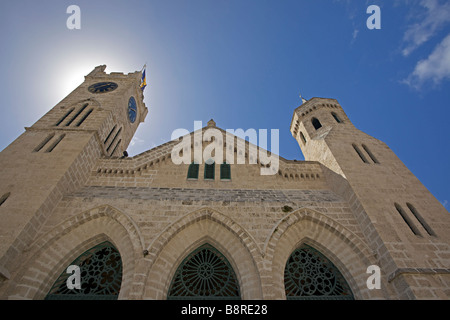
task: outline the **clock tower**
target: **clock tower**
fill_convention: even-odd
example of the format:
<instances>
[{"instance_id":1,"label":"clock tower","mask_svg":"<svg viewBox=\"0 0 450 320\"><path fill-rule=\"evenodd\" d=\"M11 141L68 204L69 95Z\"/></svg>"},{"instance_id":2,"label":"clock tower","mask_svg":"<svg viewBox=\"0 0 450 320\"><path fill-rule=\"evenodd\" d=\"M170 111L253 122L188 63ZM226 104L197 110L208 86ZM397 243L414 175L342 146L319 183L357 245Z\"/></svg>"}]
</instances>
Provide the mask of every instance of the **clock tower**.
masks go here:
<instances>
[{"instance_id":1,"label":"clock tower","mask_svg":"<svg viewBox=\"0 0 450 320\"><path fill-rule=\"evenodd\" d=\"M105 74L105 65L97 67L85 77L85 81L29 128L6 148L0 155L0 198L4 194L8 196L2 203L1 209L2 222L0 226L0 277L8 278L9 271L19 263L15 258L35 239L55 204L68 194L84 184L97 159L121 157L126 150L138 126L146 118L148 110L143 101L143 93L140 87L142 72Z\"/></svg>"}]
</instances>

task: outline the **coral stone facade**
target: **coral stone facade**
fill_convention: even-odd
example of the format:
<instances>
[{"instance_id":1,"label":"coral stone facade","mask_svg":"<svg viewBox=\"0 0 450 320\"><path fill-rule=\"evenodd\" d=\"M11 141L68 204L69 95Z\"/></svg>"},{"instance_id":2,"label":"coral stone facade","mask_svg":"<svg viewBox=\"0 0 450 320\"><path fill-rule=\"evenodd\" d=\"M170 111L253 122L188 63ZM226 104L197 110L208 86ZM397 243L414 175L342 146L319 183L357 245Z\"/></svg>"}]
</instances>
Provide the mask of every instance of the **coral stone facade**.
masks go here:
<instances>
[{"instance_id":1,"label":"coral stone facade","mask_svg":"<svg viewBox=\"0 0 450 320\"><path fill-rule=\"evenodd\" d=\"M224 155L229 149L236 157L241 151L245 164L230 163L226 173L220 163L210 166L191 155L194 170L190 173L191 163L175 164L173 151L180 143L181 139L171 141L133 157L122 156L147 111L139 85L141 73L105 73L105 66L98 66L86 77L84 82L0 153L0 299L44 299L63 292L54 285L70 264L91 263L82 254L103 259L94 249L106 243L112 248L120 268L111 269L108 274L114 283L107 295L120 299L212 298L217 297L248 299L327 298L376 299L450 299L450 214L384 143L356 129L335 99L312 98L294 110L290 131L299 144L307 161L293 161L280 158L274 174L262 175L260 170L267 165L250 152L252 145L247 141L241 150L228 142L224 144ZM370 288L368 266L378 266L380 271L380 288ZM197 278L205 284L219 283L232 288L219 294L216 289L195 288ZM192 140L188 148L204 151L212 142ZM298 273L300 262L306 268L317 262L315 274L305 276ZM201 131L225 132L211 120ZM183 268L195 268L190 281Z\"/></svg>"}]
</instances>

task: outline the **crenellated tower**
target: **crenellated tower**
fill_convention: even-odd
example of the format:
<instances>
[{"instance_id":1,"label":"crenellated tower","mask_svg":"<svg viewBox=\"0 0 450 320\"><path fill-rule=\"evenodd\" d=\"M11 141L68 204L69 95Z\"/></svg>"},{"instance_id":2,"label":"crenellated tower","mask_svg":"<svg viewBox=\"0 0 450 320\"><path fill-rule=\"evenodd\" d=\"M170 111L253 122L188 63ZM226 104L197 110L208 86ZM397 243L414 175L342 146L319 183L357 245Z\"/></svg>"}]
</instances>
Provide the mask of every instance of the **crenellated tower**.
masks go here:
<instances>
[{"instance_id":1,"label":"crenellated tower","mask_svg":"<svg viewBox=\"0 0 450 320\"><path fill-rule=\"evenodd\" d=\"M143 93L140 89L141 72L135 72L126 75L122 73L105 73L105 65L97 67L85 77L84 82L43 116L0 153L0 195L1 199L0 214L2 221L0 228L0 277L7 278L14 259L35 238L55 204L63 197L84 184L96 160L102 157L119 157L123 155L140 123L144 121L148 111L143 101Z\"/></svg>"},{"instance_id":2,"label":"crenellated tower","mask_svg":"<svg viewBox=\"0 0 450 320\"><path fill-rule=\"evenodd\" d=\"M312 98L295 109L290 128L291 133L298 142L306 160L319 162L341 177L341 185L348 184L349 188L341 188L341 195L349 202L372 249L377 255L387 283L393 284L399 296L420 298L424 292L419 290L418 279L422 278L432 282L441 281L443 290L432 295L444 297L445 282L449 280L448 267L450 263L450 258L440 254L440 250L448 250L450 242L450 214L414 175L385 143L357 129L351 122L338 102L334 99ZM445 280L439 278L445 275Z\"/></svg>"}]
</instances>

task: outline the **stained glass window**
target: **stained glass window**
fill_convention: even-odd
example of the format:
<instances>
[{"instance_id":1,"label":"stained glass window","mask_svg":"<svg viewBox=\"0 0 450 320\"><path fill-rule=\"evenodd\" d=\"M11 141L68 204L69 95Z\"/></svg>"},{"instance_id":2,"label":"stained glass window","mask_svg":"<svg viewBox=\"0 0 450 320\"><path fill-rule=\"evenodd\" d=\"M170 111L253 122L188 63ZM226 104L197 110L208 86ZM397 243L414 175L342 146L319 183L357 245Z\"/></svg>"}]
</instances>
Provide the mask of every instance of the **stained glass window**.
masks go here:
<instances>
[{"instance_id":1,"label":"stained glass window","mask_svg":"<svg viewBox=\"0 0 450 320\"><path fill-rule=\"evenodd\" d=\"M121 285L122 275L122 263L120 255L116 248L109 242L104 242L87 251L81 255L69 265L79 266L80 270L81 289L69 289L67 285L67 280L72 274L66 272L66 268L56 281L47 295L45 300L114 300L118 298Z\"/></svg>"},{"instance_id":2,"label":"stained glass window","mask_svg":"<svg viewBox=\"0 0 450 320\"><path fill-rule=\"evenodd\" d=\"M342 275L332 262L319 252L308 245L303 245L292 253L286 264L284 275L284 280L287 299L311 300L314 299L353 300L353 295L350 288Z\"/></svg>"},{"instance_id":3,"label":"stained glass window","mask_svg":"<svg viewBox=\"0 0 450 320\"><path fill-rule=\"evenodd\" d=\"M174 300L181 299L240 299L240 290L236 276L231 266L226 258L212 246L205 244L187 256L178 268L172 281L168 294L168 299Z\"/></svg>"}]
</instances>

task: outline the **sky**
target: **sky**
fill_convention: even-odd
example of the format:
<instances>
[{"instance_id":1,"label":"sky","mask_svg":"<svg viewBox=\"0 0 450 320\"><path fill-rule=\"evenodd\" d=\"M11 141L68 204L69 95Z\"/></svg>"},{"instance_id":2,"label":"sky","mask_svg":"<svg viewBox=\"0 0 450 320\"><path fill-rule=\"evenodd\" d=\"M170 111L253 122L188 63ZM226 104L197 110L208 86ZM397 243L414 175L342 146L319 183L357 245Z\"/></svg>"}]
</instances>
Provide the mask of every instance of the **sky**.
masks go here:
<instances>
[{"instance_id":1,"label":"sky","mask_svg":"<svg viewBox=\"0 0 450 320\"><path fill-rule=\"evenodd\" d=\"M429 190L448 210L450 206L450 150L449 146L450 92L450 0L255 0L134 0L58 1L1 0L0 5L0 150L2 150L79 85L95 66L107 64L106 72L135 72L147 64L147 85L144 101L149 111L147 118L140 126L127 151L131 157L168 141L175 129L183 128L193 132L195 120L205 123L213 117L218 127L225 129L279 129L279 154L286 159L304 160L299 147L289 130L294 109L301 104L300 94L307 99L318 97L337 99L352 122L358 129L386 143ZM68 29L67 22L73 13L66 10L71 4L80 7L80 29ZM373 11L366 12L371 4L379 7L380 29L368 29L367 22L373 18Z\"/></svg>"}]
</instances>

